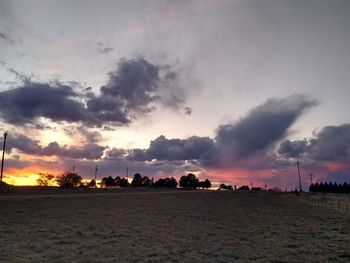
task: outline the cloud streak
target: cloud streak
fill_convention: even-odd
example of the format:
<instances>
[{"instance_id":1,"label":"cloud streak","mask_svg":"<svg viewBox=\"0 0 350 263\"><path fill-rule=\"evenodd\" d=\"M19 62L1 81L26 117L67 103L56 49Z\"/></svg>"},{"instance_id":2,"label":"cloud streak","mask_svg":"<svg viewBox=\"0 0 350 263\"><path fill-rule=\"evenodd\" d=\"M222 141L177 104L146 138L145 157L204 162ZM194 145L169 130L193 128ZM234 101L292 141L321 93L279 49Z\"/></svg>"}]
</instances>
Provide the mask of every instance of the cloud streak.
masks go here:
<instances>
[{"instance_id":1,"label":"cloud streak","mask_svg":"<svg viewBox=\"0 0 350 263\"><path fill-rule=\"evenodd\" d=\"M15 41L8 33L4 32L0 32L0 39L2 39L6 43L11 45L15 44Z\"/></svg>"},{"instance_id":2,"label":"cloud streak","mask_svg":"<svg viewBox=\"0 0 350 263\"><path fill-rule=\"evenodd\" d=\"M87 143L80 146L70 146L65 145L61 146L56 142L51 142L46 146L42 146L38 140L32 139L22 134L11 134L7 146L7 151L10 152L14 149L16 149L25 154L37 156L56 156L62 158L82 159L93 160L101 159L106 148L105 146L101 146L95 143Z\"/></svg>"},{"instance_id":3,"label":"cloud streak","mask_svg":"<svg viewBox=\"0 0 350 263\"><path fill-rule=\"evenodd\" d=\"M235 123L226 124L218 127L216 137L216 142L223 154L231 158L238 159L251 156L260 152L265 152L272 146L273 146L286 135L288 130L291 126L304 112L317 104L317 101L302 95L293 95L288 97L277 99L270 99L261 105L254 108L249 112L247 116Z\"/></svg>"}]
</instances>

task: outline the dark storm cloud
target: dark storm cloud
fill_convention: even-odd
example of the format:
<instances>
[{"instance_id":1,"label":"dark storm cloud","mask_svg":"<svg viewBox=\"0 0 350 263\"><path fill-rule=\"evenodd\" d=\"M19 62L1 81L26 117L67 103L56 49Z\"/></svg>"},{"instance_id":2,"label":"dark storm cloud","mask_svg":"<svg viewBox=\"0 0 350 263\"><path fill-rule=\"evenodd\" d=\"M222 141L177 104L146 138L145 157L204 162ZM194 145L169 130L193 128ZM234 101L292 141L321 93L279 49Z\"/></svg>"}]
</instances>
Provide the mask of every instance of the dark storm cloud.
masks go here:
<instances>
[{"instance_id":1,"label":"dark storm cloud","mask_svg":"<svg viewBox=\"0 0 350 263\"><path fill-rule=\"evenodd\" d=\"M105 146L101 146L97 144L93 143L88 143L78 147L73 146L69 147L65 146L61 147L60 149L55 155L63 157L66 157L76 159L81 159L96 160L101 158L106 148Z\"/></svg>"},{"instance_id":2,"label":"dark storm cloud","mask_svg":"<svg viewBox=\"0 0 350 263\"><path fill-rule=\"evenodd\" d=\"M72 146L68 147L67 145L61 146L56 142L50 142L46 147L41 146L38 140L32 139L22 134L11 134L8 140L7 149L10 153L12 149L16 149L23 153L32 155L43 156L53 156L69 158L94 160L99 159L103 156L104 151L106 148L105 146L101 146L95 143L87 143L81 146Z\"/></svg>"},{"instance_id":3,"label":"dark storm cloud","mask_svg":"<svg viewBox=\"0 0 350 263\"><path fill-rule=\"evenodd\" d=\"M71 87L59 84L52 85L48 84L43 84L26 81L23 85L17 88L0 92L0 116L7 122L13 124L20 124L33 123L37 118L42 117L55 121L61 121L75 122L87 119L86 118L86 112L82 103L76 100L78 95L75 93Z\"/></svg>"},{"instance_id":4,"label":"dark storm cloud","mask_svg":"<svg viewBox=\"0 0 350 263\"><path fill-rule=\"evenodd\" d=\"M106 85L100 87L100 95L96 95L92 93L88 93L87 107L88 111L92 113L98 120L108 122L118 122L122 124L130 123L139 114L148 113L155 109L157 104L161 104L171 107L175 105L180 105L185 99L181 94L180 90L176 83L178 76L169 66L161 66L150 63L142 58L128 60L124 59L120 61L116 70L109 73L109 79ZM171 103L169 103L169 96L173 98Z\"/></svg>"},{"instance_id":5,"label":"dark storm cloud","mask_svg":"<svg viewBox=\"0 0 350 263\"><path fill-rule=\"evenodd\" d=\"M186 139L168 139L163 136L160 136L153 141L151 141L150 146L147 150L146 153L149 159L166 160L183 160L202 159L206 159L211 158L215 150L215 146L213 140L208 137L203 137L193 136Z\"/></svg>"},{"instance_id":6,"label":"dark storm cloud","mask_svg":"<svg viewBox=\"0 0 350 263\"><path fill-rule=\"evenodd\" d=\"M160 76L161 68L148 62L145 59L140 58L133 60L123 60L119 62L117 70L109 73L109 80L107 84L101 87L101 96L94 100L96 105L100 98L103 102L108 101L111 103L117 103L119 107L123 107L126 111L147 112L152 110L151 104L160 98L156 95L157 91L161 86L163 81Z\"/></svg>"},{"instance_id":7,"label":"dark storm cloud","mask_svg":"<svg viewBox=\"0 0 350 263\"><path fill-rule=\"evenodd\" d=\"M264 104L252 109L246 117L233 124L222 125L217 129L216 142L217 146L223 153L236 158L241 158L246 157L261 151L265 151L279 140L285 136L288 129L305 110L317 104L315 100L309 98L301 95L294 95L285 98L277 99L269 99Z\"/></svg>"},{"instance_id":8,"label":"dark storm cloud","mask_svg":"<svg viewBox=\"0 0 350 263\"><path fill-rule=\"evenodd\" d=\"M218 166L222 165L220 156L224 155L224 158L231 160L234 158L245 158L257 152L262 152L261 160L268 160L271 165L275 167L281 167L280 163L273 164L273 159L270 155L269 147L273 145L286 135L288 129L303 112L316 104L315 100L300 95L298 96L291 96L280 99L269 99L263 104L251 110L247 117L240 120L235 124L229 124L218 126L216 140L206 137L201 137L193 136L186 139L168 139L163 135L150 142L150 146L146 149L132 149L125 152L118 149L113 149L106 152L106 159L120 159L124 158L134 161L174 161L197 160L201 165L208 166ZM292 142L288 141L283 143L279 150L281 155L290 156L294 156L303 151L306 146L306 142Z\"/></svg>"},{"instance_id":9,"label":"dark storm cloud","mask_svg":"<svg viewBox=\"0 0 350 263\"><path fill-rule=\"evenodd\" d=\"M36 155L41 153L42 152L42 148L40 145L38 140L35 140L28 137L22 134L12 134L8 136L8 138L6 148L9 152L14 148L15 148L19 150L24 153Z\"/></svg>"},{"instance_id":10,"label":"dark storm cloud","mask_svg":"<svg viewBox=\"0 0 350 263\"><path fill-rule=\"evenodd\" d=\"M321 131L317 133L311 138L307 141L286 141L281 144L278 152L287 158L302 156L304 160L313 161L333 161L350 160L350 124L344 124L339 126L330 126L324 127ZM289 144L294 146L294 150L293 147L288 147ZM295 151L296 155L293 154Z\"/></svg>"},{"instance_id":11,"label":"dark storm cloud","mask_svg":"<svg viewBox=\"0 0 350 263\"><path fill-rule=\"evenodd\" d=\"M168 139L162 135L157 138L151 142L149 148L145 149L132 149L127 151L126 157L128 160L139 161L149 161L153 160L162 161L174 161L197 160L202 160L211 159L213 156L215 151L215 147L214 143L212 139L208 137L201 137L193 136L186 139ZM118 149L113 149L106 152L107 159L118 159L126 153Z\"/></svg>"},{"instance_id":12,"label":"dark storm cloud","mask_svg":"<svg viewBox=\"0 0 350 263\"><path fill-rule=\"evenodd\" d=\"M107 150L106 153L106 160L120 160L125 159L125 155L127 154L127 150L123 149L112 148L114 149Z\"/></svg>"},{"instance_id":13,"label":"dark storm cloud","mask_svg":"<svg viewBox=\"0 0 350 263\"><path fill-rule=\"evenodd\" d=\"M87 112L90 117L86 122L87 124L96 126L100 126L104 123L112 123L120 125L124 125L130 123L131 121L129 117L129 112L126 108L123 102L109 96L97 96L93 94L89 94L86 106L87 108Z\"/></svg>"},{"instance_id":14,"label":"dark storm cloud","mask_svg":"<svg viewBox=\"0 0 350 263\"><path fill-rule=\"evenodd\" d=\"M278 154L282 155L283 157L288 158L294 157L294 158L298 157L302 154L303 154L306 148L307 144L307 140L298 140L294 141L286 140L281 143L279 148L278 150Z\"/></svg>"},{"instance_id":15,"label":"dark storm cloud","mask_svg":"<svg viewBox=\"0 0 350 263\"><path fill-rule=\"evenodd\" d=\"M344 124L339 126L329 126L325 127L311 139L307 148L307 153L309 157L314 160L333 160L350 159L350 124Z\"/></svg>"},{"instance_id":16,"label":"dark storm cloud","mask_svg":"<svg viewBox=\"0 0 350 263\"><path fill-rule=\"evenodd\" d=\"M0 116L7 122L13 124L34 124L41 117L57 122L81 123L90 126L101 126L105 123L120 125L128 124L140 114L147 113L155 109L157 104L163 104L172 107L181 103L186 99L179 96L170 103L168 103L169 96L175 92L178 96L181 92L176 93L177 87L176 85L177 73L172 71L169 66L161 66L152 64L142 58L128 60L124 59L120 61L116 70L109 73L109 79L106 85L102 86L98 95L94 94L91 89L81 93L76 91L78 88L74 85L65 85L58 82L48 83L40 83L34 82L27 78L22 78L23 84L13 89L2 91L0 93Z\"/></svg>"}]
</instances>

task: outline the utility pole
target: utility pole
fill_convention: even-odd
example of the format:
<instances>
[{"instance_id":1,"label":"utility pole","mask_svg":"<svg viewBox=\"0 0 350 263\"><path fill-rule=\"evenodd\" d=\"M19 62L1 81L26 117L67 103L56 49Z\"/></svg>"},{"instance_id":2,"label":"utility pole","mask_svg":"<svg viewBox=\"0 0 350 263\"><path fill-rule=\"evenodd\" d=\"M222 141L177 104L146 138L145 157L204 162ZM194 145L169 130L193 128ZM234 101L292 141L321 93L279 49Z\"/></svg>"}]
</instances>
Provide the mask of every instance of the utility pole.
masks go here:
<instances>
[{"instance_id":1,"label":"utility pole","mask_svg":"<svg viewBox=\"0 0 350 263\"><path fill-rule=\"evenodd\" d=\"M97 177L97 173L98 169L96 164L95 171L95 182L96 184Z\"/></svg>"},{"instance_id":2,"label":"utility pole","mask_svg":"<svg viewBox=\"0 0 350 263\"><path fill-rule=\"evenodd\" d=\"M126 172L127 182L128 180L128 167L126 167Z\"/></svg>"},{"instance_id":3,"label":"utility pole","mask_svg":"<svg viewBox=\"0 0 350 263\"><path fill-rule=\"evenodd\" d=\"M313 183L313 175L314 174L310 173L310 185L314 184Z\"/></svg>"},{"instance_id":4,"label":"utility pole","mask_svg":"<svg viewBox=\"0 0 350 263\"><path fill-rule=\"evenodd\" d=\"M4 136L3 147L2 159L1 168L1 175L0 180L2 183L3 175L4 159L5 154L6 140L8 134L6 131L3 136Z\"/></svg>"},{"instance_id":5,"label":"utility pole","mask_svg":"<svg viewBox=\"0 0 350 263\"><path fill-rule=\"evenodd\" d=\"M300 168L300 163L301 162L297 161L298 174L299 178L299 189L301 193L302 191L301 181Z\"/></svg>"}]
</instances>

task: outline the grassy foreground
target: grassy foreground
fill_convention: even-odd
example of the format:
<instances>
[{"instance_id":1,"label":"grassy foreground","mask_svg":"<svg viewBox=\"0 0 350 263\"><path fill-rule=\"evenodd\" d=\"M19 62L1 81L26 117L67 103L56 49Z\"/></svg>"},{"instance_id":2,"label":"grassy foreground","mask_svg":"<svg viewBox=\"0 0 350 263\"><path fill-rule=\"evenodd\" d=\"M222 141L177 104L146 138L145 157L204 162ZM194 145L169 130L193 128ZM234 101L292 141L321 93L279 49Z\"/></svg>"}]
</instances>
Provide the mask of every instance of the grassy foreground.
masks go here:
<instances>
[{"instance_id":1,"label":"grassy foreground","mask_svg":"<svg viewBox=\"0 0 350 263\"><path fill-rule=\"evenodd\" d=\"M155 191L144 193L138 192L35 195L0 195L0 262L226 262L328 262L350 262L350 216L322 207L303 202L296 196L289 193L254 192L191 191L182 191L160 192Z\"/></svg>"}]
</instances>

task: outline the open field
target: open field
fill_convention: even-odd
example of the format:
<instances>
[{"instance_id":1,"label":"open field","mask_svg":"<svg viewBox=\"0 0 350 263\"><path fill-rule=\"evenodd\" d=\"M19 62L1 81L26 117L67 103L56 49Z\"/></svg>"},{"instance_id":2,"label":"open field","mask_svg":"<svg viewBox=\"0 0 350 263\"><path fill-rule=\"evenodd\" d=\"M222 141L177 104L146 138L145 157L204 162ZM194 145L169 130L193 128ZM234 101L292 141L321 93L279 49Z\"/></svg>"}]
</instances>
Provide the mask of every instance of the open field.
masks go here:
<instances>
[{"instance_id":1,"label":"open field","mask_svg":"<svg viewBox=\"0 0 350 263\"><path fill-rule=\"evenodd\" d=\"M247 262L251 261L268 262L350 262L350 215L304 202L291 193L216 191L160 191L154 190L146 193L138 192L125 192L39 195L0 195L0 262L190 262Z\"/></svg>"}]
</instances>

